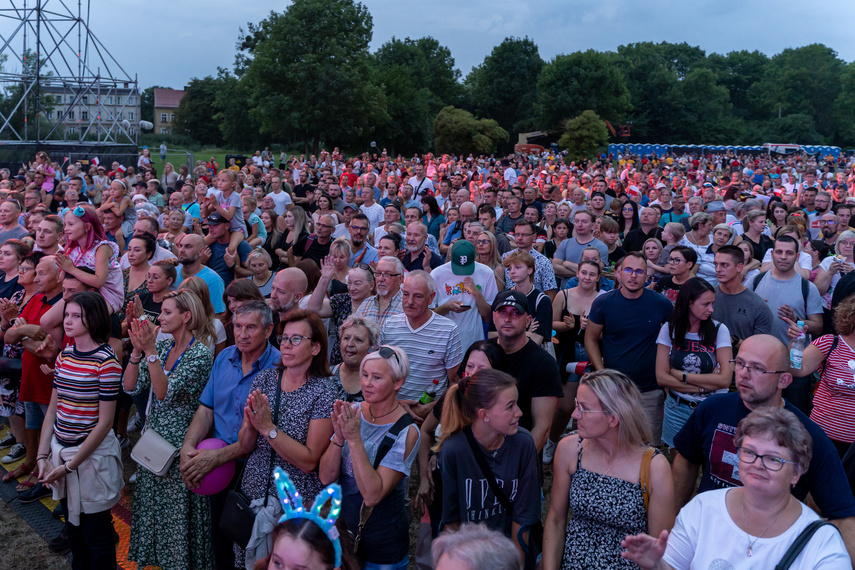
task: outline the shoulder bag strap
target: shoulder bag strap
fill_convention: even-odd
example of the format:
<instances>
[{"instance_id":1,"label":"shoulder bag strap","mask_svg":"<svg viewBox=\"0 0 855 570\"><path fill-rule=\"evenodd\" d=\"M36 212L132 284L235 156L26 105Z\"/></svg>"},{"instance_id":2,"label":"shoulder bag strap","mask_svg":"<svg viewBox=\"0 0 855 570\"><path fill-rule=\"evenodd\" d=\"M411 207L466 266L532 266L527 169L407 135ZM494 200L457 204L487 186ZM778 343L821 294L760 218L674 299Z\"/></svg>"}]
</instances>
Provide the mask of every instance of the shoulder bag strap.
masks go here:
<instances>
[{"instance_id":1,"label":"shoulder bag strap","mask_svg":"<svg viewBox=\"0 0 855 570\"><path fill-rule=\"evenodd\" d=\"M812 522L807 526L803 530L794 541L784 555L779 563L775 566L775 570L788 570L801 553L816 532L823 526L829 525L835 528L833 524L822 520L817 520Z\"/></svg>"},{"instance_id":2,"label":"shoulder bag strap","mask_svg":"<svg viewBox=\"0 0 855 570\"><path fill-rule=\"evenodd\" d=\"M280 375L277 381L276 401L274 407L274 411L272 420L275 428L278 428L278 423L280 407L282 376ZM272 478L274 467L276 453L271 443L270 445L271 449L270 460L270 466L267 479L266 479L268 486ZM265 496L264 507L267 507L269 493L265 492Z\"/></svg>"},{"instance_id":3,"label":"shoulder bag strap","mask_svg":"<svg viewBox=\"0 0 855 570\"><path fill-rule=\"evenodd\" d=\"M380 444L372 468L377 469L396 441L398 434L414 422L413 418L407 413L406 413L394 424L386 434Z\"/></svg>"},{"instance_id":4,"label":"shoulder bag strap","mask_svg":"<svg viewBox=\"0 0 855 570\"><path fill-rule=\"evenodd\" d=\"M650 464L655 453L655 449L651 447L648 447L643 454L640 471L640 481L645 509L646 511L648 509L650 497L649 487L650 479Z\"/></svg>"},{"instance_id":5,"label":"shoulder bag strap","mask_svg":"<svg viewBox=\"0 0 855 570\"><path fill-rule=\"evenodd\" d=\"M511 514L513 510L513 506L508 497L499 486L494 474L485 461L483 453L477 443L470 427L466 427L463 431L481 472L487 480L491 490L502 505Z\"/></svg>"}]
</instances>

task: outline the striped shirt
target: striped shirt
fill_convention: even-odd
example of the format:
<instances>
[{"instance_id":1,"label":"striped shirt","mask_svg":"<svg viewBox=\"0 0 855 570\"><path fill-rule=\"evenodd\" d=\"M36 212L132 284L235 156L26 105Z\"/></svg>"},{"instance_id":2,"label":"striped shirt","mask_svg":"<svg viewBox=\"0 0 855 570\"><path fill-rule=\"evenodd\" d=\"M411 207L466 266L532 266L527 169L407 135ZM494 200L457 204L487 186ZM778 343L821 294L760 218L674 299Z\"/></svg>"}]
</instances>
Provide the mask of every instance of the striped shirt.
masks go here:
<instances>
[{"instance_id":1,"label":"striped shirt","mask_svg":"<svg viewBox=\"0 0 855 570\"><path fill-rule=\"evenodd\" d=\"M389 318L396 315L400 315L403 313L402 302L402 294L400 290L392 297L388 306L381 313L379 304L380 300L379 294L367 298L362 302L353 315L372 319L382 327Z\"/></svg>"},{"instance_id":2,"label":"striped shirt","mask_svg":"<svg viewBox=\"0 0 855 570\"><path fill-rule=\"evenodd\" d=\"M92 351L86 352L79 351L74 347L65 348L56 359L54 382L53 386L57 393L57 405L54 432L59 442L64 445L76 445L86 438L99 422L99 401L114 401L118 398L122 373L121 367L113 350L107 343Z\"/></svg>"},{"instance_id":3,"label":"striped shirt","mask_svg":"<svg viewBox=\"0 0 855 570\"><path fill-rule=\"evenodd\" d=\"M845 443L855 442L855 351L840 337L832 353L831 348L834 343L834 335L829 334L819 337L812 342L823 354L824 364L819 385L816 391L810 418L820 426L831 439Z\"/></svg>"},{"instance_id":4,"label":"striped shirt","mask_svg":"<svg viewBox=\"0 0 855 570\"><path fill-rule=\"evenodd\" d=\"M418 329L412 328L405 314L389 317L381 330L380 343L402 348L407 354L410 362L410 373L397 395L399 400L418 400L427 389L432 387L434 378L439 380L439 397L447 388L447 370L458 367L464 357L457 324L447 318L432 312L430 319Z\"/></svg>"}]
</instances>

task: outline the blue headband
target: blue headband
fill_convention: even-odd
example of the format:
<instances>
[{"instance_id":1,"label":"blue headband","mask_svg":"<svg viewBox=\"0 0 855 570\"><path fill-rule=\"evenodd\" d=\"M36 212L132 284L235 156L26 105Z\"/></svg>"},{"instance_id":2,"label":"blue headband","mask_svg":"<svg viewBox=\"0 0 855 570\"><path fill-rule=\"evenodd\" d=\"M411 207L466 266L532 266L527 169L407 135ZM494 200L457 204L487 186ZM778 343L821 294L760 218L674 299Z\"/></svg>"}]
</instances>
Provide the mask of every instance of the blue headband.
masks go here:
<instances>
[{"instance_id":1,"label":"blue headband","mask_svg":"<svg viewBox=\"0 0 855 570\"><path fill-rule=\"evenodd\" d=\"M339 484L331 484L318 494L311 509L307 511L303 508L302 498L286 472L277 466L274 472L274 481L284 512L283 516L279 520L279 524L288 520L301 518L310 520L321 528L333 544L335 555L335 568L340 568L342 555L339 533L335 524L341 512L342 493ZM326 518L322 518L321 511L328 501L331 505Z\"/></svg>"},{"instance_id":2,"label":"blue headband","mask_svg":"<svg viewBox=\"0 0 855 570\"><path fill-rule=\"evenodd\" d=\"M72 212L75 217L81 218L85 215L85 211L83 207L79 205L75 207L75 208Z\"/></svg>"}]
</instances>

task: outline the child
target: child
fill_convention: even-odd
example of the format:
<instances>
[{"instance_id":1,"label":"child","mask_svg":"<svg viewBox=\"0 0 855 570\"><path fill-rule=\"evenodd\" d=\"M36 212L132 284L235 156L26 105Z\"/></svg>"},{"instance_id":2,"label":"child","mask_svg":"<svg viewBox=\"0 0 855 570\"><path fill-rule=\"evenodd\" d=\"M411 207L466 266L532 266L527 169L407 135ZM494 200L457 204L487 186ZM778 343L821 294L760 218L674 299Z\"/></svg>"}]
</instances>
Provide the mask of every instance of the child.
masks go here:
<instances>
[{"instance_id":1,"label":"child","mask_svg":"<svg viewBox=\"0 0 855 570\"><path fill-rule=\"evenodd\" d=\"M246 224L248 236L247 240L251 247L260 247L267 238L267 232L259 216L255 213L257 206L256 199L252 196L242 196L242 212L244 217L247 221Z\"/></svg>"},{"instance_id":2,"label":"child","mask_svg":"<svg viewBox=\"0 0 855 570\"><path fill-rule=\"evenodd\" d=\"M534 259L530 253L519 250L515 250L504 257L502 264L508 271L511 280L514 284L513 288L527 297L529 313L533 318L532 323L527 333L530 338L545 349L553 349L551 340L552 324L552 305L548 297L538 289L533 286L532 280L535 267Z\"/></svg>"},{"instance_id":3,"label":"child","mask_svg":"<svg viewBox=\"0 0 855 570\"><path fill-rule=\"evenodd\" d=\"M600 220L600 239L608 248L609 255L608 258L608 264L605 270L605 277L609 279L614 279L614 269L617 263L626 255L626 251L618 244L619 230L619 225L617 221L609 217L603 216Z\"/></svg>"},{"instance_id":4,"label":"child","mask_svg":"<svg viewBox=\"0 0 855 570\"><path fill-rule=\"evenodd\" d=\"M246 230L240 197L237 191L238 185L238 175L234 170L225 169L218 174L217 179L218 190L216 190L206 197L201 207L203 211L203 218L207 218L211 214L216 212L229 221L230 241L227 249L230 254L235 254L239 245L246 238ZM205 243L209 246L215 242L214 238L209 235L205 239Z\"/></svg>"},{"instance_id":5,"label":"child","mask_svg":"<svg viewBox=\"0 0 855 570\"><path fill-rule=\"evenodd\" d=\"M657 262L654 266L655 270L664 274L669 274L669 269L667 260L669 257L672 249L682 241L685 235L685 228L680 222L669 222L663 227L662 238L665 244Z\"/></svg>"},{"instance_id":6,"label":"child","mask_svg":"<svg viewBox=\"0 0 855 570\"><path fill-rule=\"evenodd\" d=\"M131 198L127 196L128 189L126 181L122 179L116 179L110 183L109 194L97 211L103 213L109 210L115 214L118 218L123 219L122 226L122 232L123 236L130 236L133 232L133 226L137 220L137 214L135 208L131 207L132 203Z\"/></svg>"}]
</instances>

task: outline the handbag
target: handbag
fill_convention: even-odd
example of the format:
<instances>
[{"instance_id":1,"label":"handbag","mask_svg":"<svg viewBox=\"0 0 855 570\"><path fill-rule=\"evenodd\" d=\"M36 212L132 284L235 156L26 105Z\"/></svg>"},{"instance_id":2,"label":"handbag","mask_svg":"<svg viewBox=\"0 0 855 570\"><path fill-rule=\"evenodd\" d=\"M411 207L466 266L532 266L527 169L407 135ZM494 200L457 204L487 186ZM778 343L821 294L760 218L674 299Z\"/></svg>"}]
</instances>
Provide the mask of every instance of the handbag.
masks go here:
<instances>
[{"instance_id":1,"label":"handbag","mask_svg":"<svg viewBox=\"0 0 855 570\"><path fill-rule=\"evenodd\" d=\"M521 527L516 538L525 555L524 570L534 570L540 562L543 543L543 523L539 521L527 527ZM493 472L487 464L470 428L468 427L463 430L474 457L491 490L496 498L505 509L512 517L513 511L513 504L498 483ZM525 530L529 531L528 542L524 540L522 535Z\"/></svg>"},{"instance_id":2,"label":"handbag","mask_svg":"<svg viewBox=\"0 0 855 570\"><path fill-rule=\"evenodd\" d=\"M163 476L167 473L173 462L181 451L166 440L152 428L147 426L131 452L130 457L142 467L158 476ZM153 397L153 390L151 388L145 417L149 418Z\"/></svg>"},{"instance_id":3,"label":"handbag","mask_svg":"<svg viewBox=\"0 0 855 570\"><path fill-rule=\"evenodd\" d=\"M243 476L246 466L245 462L238 478L239 484L227 494L218 528L221 533L230 539L245 550L251 538L256 515L250 506L251 500L240 490ZM281 377L277 383L277 390L273 418L273 424L278 427L279 409L281 394ZM273 474L275 453L271 444L270 466L267 479L268 486ZM265 492L264 508L267 506L269 494Z\"/></svg>"},{"instance_id":4,"label":"handbag","mask_svg":"<svg viewBox=\"0 0 855 570\"><path fill-rule=\"evenodd\" d=\"M828 525L837 528L832 524L822 520L815 520L805 527L793 542L785 553L780 562L775 566L775 570L788 570L798 557L806 546L814 534L822 527Z\"/></svg>"}]
</instances>

